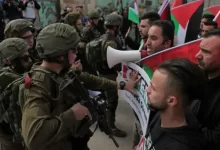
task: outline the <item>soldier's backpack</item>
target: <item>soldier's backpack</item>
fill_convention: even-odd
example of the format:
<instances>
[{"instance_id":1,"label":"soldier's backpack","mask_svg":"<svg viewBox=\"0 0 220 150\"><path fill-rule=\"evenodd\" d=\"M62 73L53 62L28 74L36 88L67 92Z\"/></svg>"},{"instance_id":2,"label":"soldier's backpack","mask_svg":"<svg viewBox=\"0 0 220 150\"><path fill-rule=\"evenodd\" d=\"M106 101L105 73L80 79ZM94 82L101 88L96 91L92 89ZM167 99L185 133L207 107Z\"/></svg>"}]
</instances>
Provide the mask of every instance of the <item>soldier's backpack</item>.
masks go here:
<instances>
[{"instance_id":1,"label":"soldier's backpack","mask_svg":"<svg viewBox=\"0 0 220 150\"><path fill-rule=\"evenodd\" d=\"M21 77L15 80L6 87L0 94L0 127L3 132L4 130L4 134L13 136L13 142L16 143L22 143L23 141L23 139L21 135L21 111L19 99L19 92L20 88L24 82L24 76Z\"/></svg>"},{"instance_id":2,"label":"soldier's backpack","mask_svg":"<svg viewBox=\"0 0 220 150\"><path fill-rule=\"evenodd\" d=\"M0 69L0 94L11 82L20 77L20 75L15 73L10 67L4 67Z\"/></svg>"},{"instance_id":3,"label":"soldier's backpack","mask_svg":"<svg viewBox=\"0 0 220 150\"><path fill-rule=\"evenodd\" d=\"M104 51L102 50L107 40L107 36L106 35L102 35L101 37L94 40L90 42L86 45L86 57L87 61L92 67L98 71L102 71L108 69L108 68L107 64L104 63L105 61L103 57L103 53Z\"/></svg>"},{"instance_id":4,"label":"soldier's backpack","mask_svg":"<svg viewBox=\"0 0 220 150\"><path fill-rule=\"evenodd\" d=\"M22 112L22 108L24 104L24 90L25 88L29 88L31 85L31 79L29 74L31 74L31 72L27 73L15 80L6 87L0 94L0 128L2 132L3 130L5 134L13 137L13 142L16 143L21 144L23 143L23 139L21 135L21 128ZM42 71L47 72L46 70L42 70Z\"/></svg>"}]
</instances>

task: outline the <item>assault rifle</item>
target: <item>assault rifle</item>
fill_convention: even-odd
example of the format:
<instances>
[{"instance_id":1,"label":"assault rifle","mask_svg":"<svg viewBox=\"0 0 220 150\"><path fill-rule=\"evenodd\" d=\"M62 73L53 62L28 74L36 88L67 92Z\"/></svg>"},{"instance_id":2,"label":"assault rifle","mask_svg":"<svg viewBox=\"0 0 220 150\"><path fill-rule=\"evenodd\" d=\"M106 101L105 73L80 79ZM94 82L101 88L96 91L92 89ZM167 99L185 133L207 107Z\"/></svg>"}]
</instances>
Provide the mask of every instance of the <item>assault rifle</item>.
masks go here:
<instances>
[{"instance_id":1,"label":"assault rifle","mask_svg":"<svg viewBox=\"0 0 220 150\"><path fill-rule=\"evenodd\" d=\"M90 97L88 92L83 86L77 76L78 75L71 71L68 74L70 79L73 79L72 85L73 84L75 88L76 86L78 91L76 91L81 97L80 96L81 101L80 103L86 107L87 107L92 116L92 120L91 120L87 117L84 118L79 126L76 134L81 137L83 137L88 131L91 126L96 122L97 122L97 124L96 128L94 132L95 132L98 127L100 128L101 132L103 132L111 138L118 149L119 146L116 140L114 139L112 130L111 129L108 124L107 119L107 104L105 99L100 95L96 96L93 98Z\"/></svg>"}]
</instances>

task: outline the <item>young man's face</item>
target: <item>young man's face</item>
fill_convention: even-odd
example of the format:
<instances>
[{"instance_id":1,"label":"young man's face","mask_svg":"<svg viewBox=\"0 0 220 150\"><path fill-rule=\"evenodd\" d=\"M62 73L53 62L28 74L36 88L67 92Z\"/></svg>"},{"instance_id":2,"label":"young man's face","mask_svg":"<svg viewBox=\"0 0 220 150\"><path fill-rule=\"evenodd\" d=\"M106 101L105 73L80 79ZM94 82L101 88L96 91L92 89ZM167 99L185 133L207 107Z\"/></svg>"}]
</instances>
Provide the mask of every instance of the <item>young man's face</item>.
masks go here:
<instances>
[{"instance_id":1,"label":"young man's face","mask_svg":"<svg viewBox=\"0 0 220 150\"><path fill-rule=\"evenodd\" d=\"M149 20L147 19L143 19L145 20L141 20L139 27L139 31L142 39L146 39L148 36L148 32L150 28Z\"/></svg>"},{"instance_id":2,"label":"young man's face","mask_svg":"<svg viewBox=\"0 0 220 150\"><path fill-rule=\"evenodd\" d=\"M151 109L160 111L165 110L168 106L167 102L168 96L167 88L169 88L169 83L168 74L163 73L159 70L156 70L153 75L151 82L151 84L145 89L147 93L148 99L148 105Z\"/></svg>"},{"instance_id":3,"label":"young man's face","mask_svg":"<svg viewBox=\"0 0 220 150\"><path fill-rule=\"evenodd\" d=\"M30 31L28 31L24 33L20 38L24 39L28 44L30 48L33 48L34 42L34 36L32 32Z\"/></svg>"},{"instance_id":4,"label":"young man's face","mask_svg":"<svg viewBox=\"0 0 220 150\"><path fill-rule=\"evenodd\" d=\"M201 32L201 37L202 37L209 31L215 28L214 27L214 26L209 25L211 26L203 24Z\"/></svg>"},{"instance_id":5,"label":"young man's face","mask_svg":"<svg viewBox=\"0 0 220 150\"><path fill-rule=\"evenodd\" d=\"M162 28L158 26L153 26L151 27L150 28L148 33L148 37L147 42L146 41L148 55L151 55L155 53L163 50L170 47L170 40L168 40L164 39L162 32Z\"/></svg>"},{"instance_id":6,"label":"young man's face","mask_svg":"<svg viewBox=\"0 0 220 150\"><path fill-rule=\"evenodd\" d=\"M75 25L75 27L78 31L82 31L83 27L81 19L78 19Z\"/></svg>"},{"instance_id":7,"label":"young man's face","mask_svg":"<svg viewBox=\"0 0 220 150\"><path fill-rule=\"evenodd\" d=\"M209 21L208 20L207 18L202 18L200 25L200 29L202 29L205 22Z\"/></svg>"}]
</instances>

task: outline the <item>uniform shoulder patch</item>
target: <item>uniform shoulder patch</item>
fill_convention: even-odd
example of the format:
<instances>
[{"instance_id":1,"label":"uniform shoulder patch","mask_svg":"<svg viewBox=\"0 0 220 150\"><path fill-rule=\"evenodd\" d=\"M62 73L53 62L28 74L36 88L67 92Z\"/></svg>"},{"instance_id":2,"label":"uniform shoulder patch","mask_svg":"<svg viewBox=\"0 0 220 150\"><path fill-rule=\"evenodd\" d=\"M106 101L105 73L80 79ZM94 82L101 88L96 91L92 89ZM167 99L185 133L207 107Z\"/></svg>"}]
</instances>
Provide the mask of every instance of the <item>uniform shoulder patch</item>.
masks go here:
<instances>
[{"instance_id":1,"label":"uniform shoulder patch","mask_svg":"<svg viewBox=\"0 0 220 150\"><path fill-rule=\"evenodd\" d=\"M44 82L45 80L46 73L40 72L37 72L33 73L32 79L36 81Z\"/></svg>"},{"instance_id":2,"label":"uniform shoulder patch","mask_svg":"<svg viewBox=\"0 0 220 150\"><path fill-rule=\"evenodd\" d=\"M51 78L49 77L50 75L49 76L50 72L49 71L37 68L36 70L36 67L33 71L32 76L31 74L31 79L37 81L42 82L44 82L48 79L46 78Z\"/></svg>"}]
</instances>

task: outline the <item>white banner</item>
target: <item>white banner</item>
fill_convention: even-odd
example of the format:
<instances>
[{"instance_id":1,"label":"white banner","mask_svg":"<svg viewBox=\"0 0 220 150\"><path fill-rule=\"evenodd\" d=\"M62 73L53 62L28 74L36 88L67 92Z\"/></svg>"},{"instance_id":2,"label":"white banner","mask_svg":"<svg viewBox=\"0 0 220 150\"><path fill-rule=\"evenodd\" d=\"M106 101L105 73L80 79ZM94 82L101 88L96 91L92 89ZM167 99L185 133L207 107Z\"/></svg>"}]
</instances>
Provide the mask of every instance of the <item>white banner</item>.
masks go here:
<instances>
[{"instance_id":1,"label":"white banner","mask_svg":"<svg viewBox=\"0 0 220 150\"><path fill-rule=\"evenodd\" d=\"M135 96L133 95L129 92L124 90L120 91L119 92L120 97L128 103L133 109L137 115L140 122L143 135L146 135L148 124L149 119L150 111L147 104L147 94L145 90L146 86L148 86L150 83L150 79L149 77L144 70L137 65L133 63L122 63L122 72L118 77L118 81L124 81L129 79L130 78L130 74L132 71L136 71L140 73L139 74L140 81L137 86L136 88L138 95L139 96Z\"/></svg>"}]
</instances>

